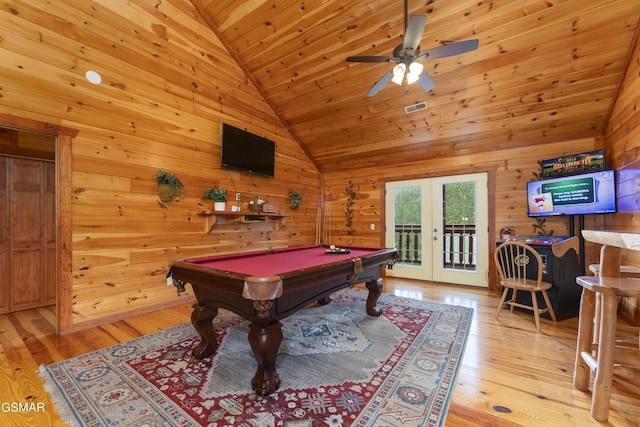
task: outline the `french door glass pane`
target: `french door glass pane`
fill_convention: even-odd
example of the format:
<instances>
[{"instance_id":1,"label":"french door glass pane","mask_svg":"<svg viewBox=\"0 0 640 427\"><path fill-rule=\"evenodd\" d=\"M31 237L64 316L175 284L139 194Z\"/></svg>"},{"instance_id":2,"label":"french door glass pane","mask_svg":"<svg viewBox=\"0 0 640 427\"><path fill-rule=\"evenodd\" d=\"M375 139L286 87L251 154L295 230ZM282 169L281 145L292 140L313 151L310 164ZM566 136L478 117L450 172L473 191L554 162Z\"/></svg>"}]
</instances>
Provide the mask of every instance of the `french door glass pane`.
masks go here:
<instances>
[{"instance_id":1,"label":"french door glass pane","mask_svg":"<svg viewBox=\"0 0 640 427\"><path fill-rule=\"evenodd\" d=\"M477 247L476 220L475 216L476 208L475 204L476 196L475 182L470 182L451 183L442 185L443 193L442 197L443 209L443 230L442 249L443 253L442 262L442 268L462 270L477 270Z\"/></svg>"},{"instance_id":2,"label":"french door glass pane","mask_svg":"<svg viewBox=\"0 0 640 427\"><path fill-rule=\"evenodd\" d=\"M395 242L395 246L399 251L399 264L422 265L422 238L421 209L422 193L421 186L409 186L405 187L394 188L394 192L393 196L394 204Z\"/></svg>"}]
</instances>

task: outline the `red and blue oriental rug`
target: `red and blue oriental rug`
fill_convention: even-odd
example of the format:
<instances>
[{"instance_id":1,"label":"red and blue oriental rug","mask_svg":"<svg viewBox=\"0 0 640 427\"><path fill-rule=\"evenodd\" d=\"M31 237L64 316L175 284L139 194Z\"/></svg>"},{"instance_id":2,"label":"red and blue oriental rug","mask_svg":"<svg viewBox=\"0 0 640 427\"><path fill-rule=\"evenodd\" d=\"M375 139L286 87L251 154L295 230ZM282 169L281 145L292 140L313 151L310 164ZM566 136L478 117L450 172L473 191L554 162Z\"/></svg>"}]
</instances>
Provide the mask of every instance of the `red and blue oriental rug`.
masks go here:
<instances>
[{"instance_id":1,"label":"red and blue oriental rug","mask_svg":"<svg viewBox=\"0 0 640 427\"><path fill-rule=\"evenodd\" d=\"M222 311L214 321L220 345L215 355L197 361L189 352L200 340L192 325L188 323L81 356L42 367L41 374L63 420L75 426L241 426L245 427L440 426L444 423L469 332L472 309L383 295L378 302L384 313L378 318L365 315L366 291L349 289L333 294L331 304L311 306L282 321L284 338L277 361L282 384L274 394L265 397L254 395L250 385L256 363L247 340L248 322L228 311Z\"/></svg>"}]
</instances>

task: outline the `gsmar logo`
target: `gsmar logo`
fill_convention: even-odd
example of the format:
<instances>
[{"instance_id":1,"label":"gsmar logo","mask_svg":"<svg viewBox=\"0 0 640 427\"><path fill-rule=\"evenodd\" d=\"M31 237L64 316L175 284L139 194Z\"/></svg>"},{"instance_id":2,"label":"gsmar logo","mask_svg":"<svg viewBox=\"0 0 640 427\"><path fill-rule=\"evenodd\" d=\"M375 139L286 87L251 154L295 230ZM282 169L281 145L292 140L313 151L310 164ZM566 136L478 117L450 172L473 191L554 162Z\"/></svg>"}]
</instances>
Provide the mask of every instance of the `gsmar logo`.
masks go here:
<instances>
[{"instance_id":1,"label":"gsmar logo","mask_svg":"<svg viewBox=\"0 0 640 427\"><path fill-rule=\"evenodd\" d=\"M31 412L45 412L45 406L43 402L3 402L0 406L0 412L8 413Z\"/></svg>"},{"instance_id":2,"label":"gsmar logo","mask_svg":"<svg viewBox=\"0 0 640 427\"><path fill-rule=\"evenodd\" d=\"M514 259L516 265L523 267L529 264L529 258L526 254L522 254L517 256Z\"/></svg>"}]
</instances>

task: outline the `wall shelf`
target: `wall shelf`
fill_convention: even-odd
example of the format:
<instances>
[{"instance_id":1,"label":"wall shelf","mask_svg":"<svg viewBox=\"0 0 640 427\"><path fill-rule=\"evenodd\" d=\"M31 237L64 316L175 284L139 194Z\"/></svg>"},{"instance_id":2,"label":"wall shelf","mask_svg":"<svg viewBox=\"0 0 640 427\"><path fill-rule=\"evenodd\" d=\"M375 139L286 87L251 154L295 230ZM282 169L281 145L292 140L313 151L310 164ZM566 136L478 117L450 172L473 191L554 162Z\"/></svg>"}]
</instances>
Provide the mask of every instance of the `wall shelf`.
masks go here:
<instances>
[{"instance_id":1,"label":"wall shelf","mask_svg":"<svg viewBox=\"0 0 640 427\"><path fill-rule=\"evenodd\" d=\"M252 224L264 222L269 222L274 224L274 231L277 231L286 224L286 218L288 215L272 212L262 212L242 211L238 212L224 211L216 211L209 209L198 211L198 215L205 217L205 229L210 232L214 227L219 217L230 219L237 222L245 224Z\"/></svg>"}]
</instances>

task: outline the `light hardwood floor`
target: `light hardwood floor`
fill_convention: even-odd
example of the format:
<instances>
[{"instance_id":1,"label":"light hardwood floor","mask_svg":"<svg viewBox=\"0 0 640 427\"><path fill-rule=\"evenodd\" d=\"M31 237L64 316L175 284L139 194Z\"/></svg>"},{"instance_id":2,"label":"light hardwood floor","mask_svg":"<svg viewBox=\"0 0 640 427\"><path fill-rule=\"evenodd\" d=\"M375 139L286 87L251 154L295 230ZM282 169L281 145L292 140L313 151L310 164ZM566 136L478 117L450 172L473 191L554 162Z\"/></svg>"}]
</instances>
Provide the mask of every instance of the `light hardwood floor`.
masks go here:
<instances>
[{"instance_id":1,"label":"light hardwood floor","mask_svg":"<svg viewBox=\"0 0 640 427\"><path fill-rule=\"evenodd\" d=\"M474 309L473 321L462 365L452 399L446 426L589 426L603 425L640 427L640 390L629 381L615 382L608 423L599 423L589 416L590 394L573 389L572 378L577 330L577 318L560 321L555 327L549 320L543 320L542 332L536 333L532 316L526 313L503 311L499 321L494 319L498 296L484 289L389 278L385 281L385 293L470 307ZM0 316L0 403L23 402L40 403L44 411L27 413L12 413L0 408L0 426L63 426L38 376L38 366L72 357L188 321L191 313L191 304L184 304L176 307L59 337L54 332L54 316L52 308L31 310ZM640 375L635 374L631 382L640 383Z\"/></svg>"}]
</instances>

